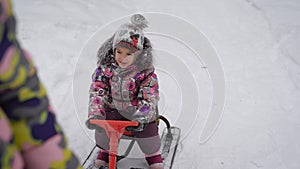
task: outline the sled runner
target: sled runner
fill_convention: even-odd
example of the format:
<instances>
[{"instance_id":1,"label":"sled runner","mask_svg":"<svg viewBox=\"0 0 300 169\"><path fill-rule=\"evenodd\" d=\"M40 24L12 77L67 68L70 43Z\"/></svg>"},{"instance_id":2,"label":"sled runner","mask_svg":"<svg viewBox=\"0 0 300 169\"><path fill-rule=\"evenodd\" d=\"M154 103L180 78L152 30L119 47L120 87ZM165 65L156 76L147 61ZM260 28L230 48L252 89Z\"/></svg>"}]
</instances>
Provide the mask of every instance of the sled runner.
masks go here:
<instances>
[{"instance_id":1,"label":"sled runner","mask_svg":"<svg viewBox=\"0 0 300 169\"><path fill-rule=\"evenodd\" d=\"M138 122L130 121L108 120L91 120L90 122L97 125L105 130L107 134L110 139L109 162L109 169L116 169L118 162L119 164L119 168L124 169L146 169L148 168L146 163L139 159L130 159L126 162L122 162L127 158L134 145L135 141L134 137L130 138L131 140L124 154L122 155L118 155L118 144L123 135L130 136L131 132L126 130L131 127L138 126ZM163 159L164 167L166 169L171 169L172 167L180 137L180 129L176 127L170 125L169 121L163 116L159 116L157 120L159 122L161 119L166 125L161 136L161 154ZM97 151L95 150L100 148L95 145L86 159L83 164L84 169L96 169L94 166L94 161L96 158Z\"/></svg>"}]
</instances>

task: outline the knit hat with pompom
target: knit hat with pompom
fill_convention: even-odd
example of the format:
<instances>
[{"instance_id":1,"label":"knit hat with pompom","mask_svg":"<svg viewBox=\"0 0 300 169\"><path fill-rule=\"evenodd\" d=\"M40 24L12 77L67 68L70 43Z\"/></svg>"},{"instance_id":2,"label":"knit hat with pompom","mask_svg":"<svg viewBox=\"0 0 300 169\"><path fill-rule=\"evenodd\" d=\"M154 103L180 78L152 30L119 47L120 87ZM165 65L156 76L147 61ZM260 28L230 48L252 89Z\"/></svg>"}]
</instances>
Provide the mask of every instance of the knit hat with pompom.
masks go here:
<instances>
[{"instance_id":1,"label":"knit hat with pompom","mask_svg":"<svg viewBox=\"0 0 300 169\"><path fill-rule=\"evenodd\" d=\"M113 41L113 49L115 49L119 47L123 47L128 49L132 52L135 52L139 50L143 49L144 37L143 29L144 30L147 26L148 28L148 22L144 16L140 14L135 14L131 17L131 21L130 23L126 23L120 26L116 32Z\"/></svg>"}]
</instances>

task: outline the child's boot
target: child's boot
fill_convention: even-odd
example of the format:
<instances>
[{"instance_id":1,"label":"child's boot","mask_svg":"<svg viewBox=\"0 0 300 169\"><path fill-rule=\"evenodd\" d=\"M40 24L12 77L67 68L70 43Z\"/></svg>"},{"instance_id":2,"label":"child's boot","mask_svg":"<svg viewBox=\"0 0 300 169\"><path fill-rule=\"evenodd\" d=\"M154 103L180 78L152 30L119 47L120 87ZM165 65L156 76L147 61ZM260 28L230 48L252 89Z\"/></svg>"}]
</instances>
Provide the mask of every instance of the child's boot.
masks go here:
<instances>
[{"instance_id":1,"label":"child's boot","mask_svg":"<svg viewBox=\"0 0 300 169\"><path fill-rule=\"evenodd\" d=\"M108 168L108 157L109 159L108 155L109 156L107 151L101 149L98 154L97 159L95 161L94 166L99 169L103 169Z\"/></svg>"},{"instance_id":2,"label":"child's boot","mask_svg":"<svg viewBox=\"0 0 300 169\"><path fill-rule=\"evenodd\" d=\"M164 169L163 164L164 163L157 163L150 165L149 169Z\"/></svg>"},{"instance_id":3,"label":"child's boot","mask_svg":"<svg viewBox=\"0 0 300 169\"><path fill-rule=\"evenodd\" d=\"M94 165L97 169L104 169L108 168L108 163L102 160L96 159Z\"/></svg>"},{"instance_id":4,"label":"child's boot","mask_svg":"<svg viewBox=\"0 0 300 169\"><path fill-rule=\"evenodd\" d=\"M160 154L156 155L155 155L148 157L146 157L146 161L147 161L149 165L149 169L163 169L163 163L162 158Z\"/></svg>"}]
</instances>

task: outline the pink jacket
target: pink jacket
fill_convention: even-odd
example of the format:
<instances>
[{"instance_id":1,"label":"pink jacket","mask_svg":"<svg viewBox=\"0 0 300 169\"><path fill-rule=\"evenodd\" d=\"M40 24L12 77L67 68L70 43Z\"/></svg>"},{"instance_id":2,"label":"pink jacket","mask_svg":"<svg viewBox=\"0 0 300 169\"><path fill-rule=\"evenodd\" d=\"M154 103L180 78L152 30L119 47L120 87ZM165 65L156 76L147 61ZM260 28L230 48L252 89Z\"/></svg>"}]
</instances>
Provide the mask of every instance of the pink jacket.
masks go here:
<instances>
[{"instance_id":1,"label":"pink jacket","mask_svg":"<svg viewBox=\"0 0 300 169\"><path fill-rule=\"evenodd\" d=\"M135 66L130 66L129 68L125 69L115 66L110 67L106 66L101 66L103 67L98 67L93 75L93 81L90 90L89 115L99 115L105 118L107 111L105 110L113 109L117 109L119 112L123 112L128 119L131 119L137 116L142 116L146 118L148 122L156 120L157 116L157 105L159 98L159 90L157 78L156 74L154 72L154 68L148 69L141 72L138 72Z\"/></svg>"}]
</instances>

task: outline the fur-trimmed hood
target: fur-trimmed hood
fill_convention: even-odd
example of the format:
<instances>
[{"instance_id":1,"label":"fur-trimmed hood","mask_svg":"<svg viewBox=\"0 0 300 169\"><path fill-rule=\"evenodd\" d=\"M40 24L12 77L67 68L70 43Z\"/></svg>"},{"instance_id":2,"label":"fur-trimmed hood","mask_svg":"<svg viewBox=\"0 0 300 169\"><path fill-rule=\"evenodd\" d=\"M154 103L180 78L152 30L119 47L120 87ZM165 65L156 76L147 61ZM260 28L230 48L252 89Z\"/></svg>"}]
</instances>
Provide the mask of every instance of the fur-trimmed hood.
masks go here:
<instances>
[{"instance_id":1,"label":"fur-trimmed hood","mask_svg":"<svg viewBox=\"0 0 300 169\"><path fill-rule=\"evenodd\" d=\"M112 37L108 39L102 44L97 53L98 60L97 62L98 66L103 65L116 64L116 63L114 55L113 44L114 36L112 36ZM144 70L153 67L153 63L152 46L150 41L148 38L144 37L144 42L142 52L137 57L135 63L138 67L138 70Z\"/></svg>"}]
</instances>

